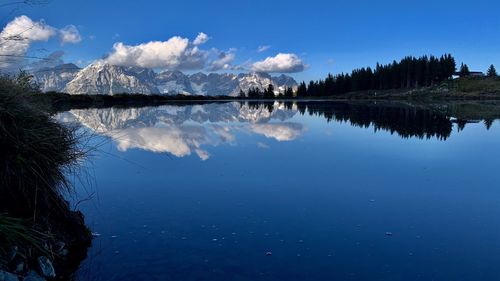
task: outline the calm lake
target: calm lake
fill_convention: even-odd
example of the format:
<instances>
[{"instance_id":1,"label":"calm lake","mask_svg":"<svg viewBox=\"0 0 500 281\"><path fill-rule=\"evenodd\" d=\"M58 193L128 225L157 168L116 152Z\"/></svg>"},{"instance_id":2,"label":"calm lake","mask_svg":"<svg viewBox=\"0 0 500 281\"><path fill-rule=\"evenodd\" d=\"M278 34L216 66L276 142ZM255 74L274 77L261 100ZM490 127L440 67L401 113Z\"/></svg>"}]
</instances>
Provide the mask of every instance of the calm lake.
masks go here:
<instances>
[{"instance_id":1,"label":"calm lake","mask_svg":"<svg viewBox=\"0 0 500 281\"><path fill-rule=\"evenodd\" d=\"M500 128L497 105L457 104L440 104L426 105L380 102L304 102L244 103L233 102L134 108L114 108L73 110L59 114L57 118L65 122L76 122L93 135L90 142L99 147L86 165L87 176L75 179L77 194L72 196L96 237L79 274L79 280L315 280L500 280Z\"/></svg>"}]
</instances>

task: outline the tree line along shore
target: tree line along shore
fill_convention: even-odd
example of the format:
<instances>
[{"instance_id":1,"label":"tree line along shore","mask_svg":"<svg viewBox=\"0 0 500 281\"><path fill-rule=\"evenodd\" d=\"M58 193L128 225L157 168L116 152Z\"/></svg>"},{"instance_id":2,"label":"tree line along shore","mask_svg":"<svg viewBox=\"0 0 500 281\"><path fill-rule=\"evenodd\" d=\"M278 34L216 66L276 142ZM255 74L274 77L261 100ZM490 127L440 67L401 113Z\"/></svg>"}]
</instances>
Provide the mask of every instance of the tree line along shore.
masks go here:
<instances>
[{"instance_id":1,"label":"tree line along shore","mask_svg":"<svg viewBox=\"0 0 500 281\"><path fill-rule=\"evenodd\" d=\"M409 56L385 65L377 64L375 68L367 67L354 70L350 73L343 73L335 75L328 74L326 78L315 81L302 82L296 87L277 91L272 84L264 89L251 87L247 92L241 91L237 97L223 96L169 95L117 94L111 96L107 95L71 95L63 93L50 92L38 96L38 98L60 106L83 106L92 104L105 106L109 105L146 104L162 103L174 101L212 101L250 99L500 99L500 79L494 66L490 66L486 73L470 71L468 65L462 63L458 71L455 58L448 53L439 57L429 56L413 57Z\"/></svg>"}]
</instances>

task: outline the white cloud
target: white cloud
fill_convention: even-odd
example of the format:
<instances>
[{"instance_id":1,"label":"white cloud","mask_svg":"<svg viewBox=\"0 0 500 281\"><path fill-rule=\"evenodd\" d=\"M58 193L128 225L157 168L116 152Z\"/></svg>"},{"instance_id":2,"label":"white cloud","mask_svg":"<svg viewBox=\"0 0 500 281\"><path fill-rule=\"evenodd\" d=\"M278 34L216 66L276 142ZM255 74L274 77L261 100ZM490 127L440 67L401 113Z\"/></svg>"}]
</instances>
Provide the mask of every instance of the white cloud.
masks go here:
<instances>
[{"instance_id":1,"label":"white cloud","mask_svg":"<svg viewBox=\"0 0 500 281\"><path fill-rule=\"evenodd\" d=\"M126 151L130 149L140 149L157 153L162 153L167 152L177 157L183 157L188 156L194 153L202 160L209 160L210 154L201 148L202 145L209 144L217 145L217 142L212 143L204 126L184 126L180 125L176 126L167 125L163 127L128 128L106 132L104 133L113 137L116 143L118 150L122 151Z\"/></svg>"},{"instance_id":2,"label":"white cloud","mask_svg":"<svg viewBox=\"0 0 500 281\"><path fill-rule=\"evenodd\" d=\"M120 42L113 45L113 50L106 59L110 64L124 66L135 66L149 68L176 69L181 70L200 69L204 67L207 57L207 52L199 49L198 47L191 44L188 39L176 36L164 41L153 41L133 46L127 45Z\"/></svg>"},{"instance_id":3,"label":"white cloud","mask_svg":"<svg viewBox=\"0 0 500 281\"><path fill-rule=\"evenodd\" d=\"M31 63L27 61L29 56L28 53L33 43L47 41L59 34L61 44L70 43L78 43L82 40L77 28L73 25L69 25L61 29L57 29L47 24L43 20L35 21L28 17L24 15L15 18L4 27L0 34L0 67L6 71L17 70L21 67L30 64L31 67L39 67L43 65L52 65L62 62L61 58L64 53L60 50L52 53L42 61Z\"/></svg>"},{"instance_id":4,"label":"white cloud","mask_svg":"<svg viewBox=\"0 0 500 281\"><path fill-rule=\"evenodd\" d=\"M34 21L25 15L17 17L6 25L0 34L0 68L8 68L16 66L23 61L32 43L39 41L47 41L56 34L56 29L48 25L43 21Z\"/></svg>"},{"instance_id":5,"label":"white cloud","mask_svg":"<svg viewBox=\"0 0 500 281\"><path fill-rule=\"evenodd\" d=\"M200 32L197 36L193 42L194 45L201 45L205 43L210 39L206 33Z\"/></svg>"},{"instance_id":6,"label":"white cloud","mask_svg":"<svg viewBox=\"0 0 500 281\"><path fill-rule=\"evenodd\" d=\"M290 54L280 53L274 57L269 57L262 61L255 62L251 67L251 70L259 72L276 73L291 73L300 72L304 70L306 66L302 60L295 54Z\"/></svg>"},{"instance_id":7,"label":"white cloud","mask_svg":"<svg viewBox=\"0 0 500 281\"><path fill-rule=\"evenodd\" d=\"M262 53L260 52L264 52L270 49L272 47L269 45L263 45L261 46L260 46L257 48L257 52Z\"/></svg>"},{"instance_id":8,"label":"white cloud","mask_svg":"<svg viewBox=\"0 0 500 281\"><path fill-rule=\"evenodd\" d=\"M302 124L296 123L269 123L267 124L255 124L250 126L250 130L255 133L263 135L268 138L272 138L278 141L290 141L295 139L301 135L304 131Z\"/></svg>"},{"instance_id":9,"label":"white cloud","mask_svg":"<svg viewBox=\"0 0 500 281\"><path fill-rule=\"evenodd\" d=\"M220 52L215 60L213 60L208 68L209 71L228 70L234 69L232 64L235 59L235 51L236 50L232 49L227 52L223 52L223 51Z\"/></svg>"},{"instance_id":10,"label":"white cloud","mask_svg":"<svg viewBox=\"0 0 500 281\"><path fill-rule=\"evenodd\" d=\"M257 142L257 147L264 149L269 149L270 147L270 146L266 144L261 142Z\"/></svg>"},{"instance_id":11,"label":"white cloud","mask_svg":"<svg viewBox=\"0 0 500 281\"><path fill-rule=\"evenodd\" d=\"M72 25L68 25L60 30L59 32L60 36L60 40L61 44L71 43L73 44L81 42L82 38L76 26Z\"/></svg>"}]
</instances>

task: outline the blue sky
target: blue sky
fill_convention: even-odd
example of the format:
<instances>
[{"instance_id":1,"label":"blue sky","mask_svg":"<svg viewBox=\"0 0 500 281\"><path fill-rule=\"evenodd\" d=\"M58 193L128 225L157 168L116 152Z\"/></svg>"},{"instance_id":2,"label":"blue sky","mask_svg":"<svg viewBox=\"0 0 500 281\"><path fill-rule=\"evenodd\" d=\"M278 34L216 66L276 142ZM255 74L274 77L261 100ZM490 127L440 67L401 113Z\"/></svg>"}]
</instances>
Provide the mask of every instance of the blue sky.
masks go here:
<instances>
[{"instance_id":1,"label":"blue sky","mask_svg":"<svg viewBox=\"0 0 500 281\"><path fill-rule=\"evenodd\" d=\"M200 32L207 34L210 40L198 47L214 58L220 53L232 55L229 68L236 72L254 67L254 63L279 54L291 54L305 66L291 69L290 74L300 80L323 78L328 72L334 73L345 72L357 67L373 65L377 62L388 62L406 55L412 55L452 53L458 60L468 63L472 69L485 71L488 65L493 63L500 67L500 2L480 0L472 1L392 1L326 1L320 0L298 1L264 1L260 0L244 1L190 1L97 1L93 0L79 1L53 0L45 5L31 7L23 6L13 14L9 16L10 7L3 7L3 27L16 16L25 15L34 21L44 20L45 24L58 29L71 25L76 27L82 39L72 44L61 44L61 40L36 41L29 48L29 54L43 55L58 50L64 50L64 62L78 62L82 65L116 52L112 45L120 41L129 48L152 41L166 41L175 36L188 39L191 45ZM259 46L270 46L266 51L258 52ZM189 71L207 70L203 68L191 67Z\"/></svg>"}]
</instances>

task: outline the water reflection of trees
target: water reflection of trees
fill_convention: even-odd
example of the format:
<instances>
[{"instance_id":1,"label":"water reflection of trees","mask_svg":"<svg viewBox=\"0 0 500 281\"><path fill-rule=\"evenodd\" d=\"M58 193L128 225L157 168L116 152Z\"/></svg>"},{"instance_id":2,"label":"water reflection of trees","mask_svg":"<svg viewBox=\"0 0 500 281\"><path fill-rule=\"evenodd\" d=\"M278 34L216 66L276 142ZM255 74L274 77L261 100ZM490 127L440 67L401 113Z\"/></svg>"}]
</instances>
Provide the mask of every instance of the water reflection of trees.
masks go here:
<instances>
[{"instance_id":1,"label":"water reflection of trees","mask_svg":"<svg viewBox=\"0 0 500 281\"><path fill-rule=\"evenodd\" d=\"M456 123L459 130L462 130L469 121L465 119L453 119L443 113L430 108L400 103L389 103L333 101L307 102L282 101L281 103L285 109L291 110L293 107L302 115L308 114L312 116L319 116L324 118L329 122L333 121L340 122L348 122L353 126L365 128L373 126L376 131L381 130L388 131L392 134L396 133L403 138L409 138L413 137L430 139L434 137L445 141L450 135L453 129L453 124ZM268 103L259 101L251 101L247 103L250 108L258 108L264 106L272 111L272 103ZM487 119L483 122L488 130L492 126L494 119Z\"/></svg>"}]
</instances>

